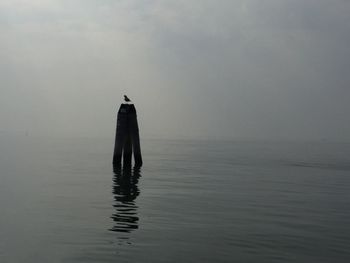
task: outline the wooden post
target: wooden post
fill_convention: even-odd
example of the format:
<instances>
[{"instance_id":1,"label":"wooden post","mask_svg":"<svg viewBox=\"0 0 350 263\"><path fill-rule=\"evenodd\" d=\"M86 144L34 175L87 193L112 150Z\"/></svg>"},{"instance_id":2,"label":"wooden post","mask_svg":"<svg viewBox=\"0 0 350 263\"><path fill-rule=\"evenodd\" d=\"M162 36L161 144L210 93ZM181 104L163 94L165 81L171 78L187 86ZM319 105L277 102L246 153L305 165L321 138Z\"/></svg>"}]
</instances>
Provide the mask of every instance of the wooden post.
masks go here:
<instances>
[{"instance_id":1,"label":"wooden post","mask_svg":"<svg viewBox=\"0 0 350 263\"><path fill-rule=\"evenodd\" d=\"M126 168L131 168L132 164L132 145L130 133L130 131L128 128L128 134L126 134L125 143L124 141L123 158L123 167Z\"/></svg>"},{"instance_id":2,"label":"wooden post","mask_svg":"<svg viewBox=\"0 0 350 263\"><path fill-rule=\"evenodd\" d=\"M129 127L133 153L134 155L135 167L141 167L143 163L142 160L141 149L140 144L139 131L137 119L136 110L133 106L133 112L129 117Z\"/></svg>"},{"instance_id":3,"label":"wooden post","mask_svg":"<svg viewBox=\"0 0 350 263\"><path fill-rule=\"evenodd\" d=\"M113 159L113 166L121 166L121 159L123 154L123 167L131 167L132 159L132 152L134 152L135 167L142 167L142 158L140 146L139 132L137 120L136 110L133 104L121 104L118 112L117 121L116 131L114 152Z\"/></svg>"}]
</instances>

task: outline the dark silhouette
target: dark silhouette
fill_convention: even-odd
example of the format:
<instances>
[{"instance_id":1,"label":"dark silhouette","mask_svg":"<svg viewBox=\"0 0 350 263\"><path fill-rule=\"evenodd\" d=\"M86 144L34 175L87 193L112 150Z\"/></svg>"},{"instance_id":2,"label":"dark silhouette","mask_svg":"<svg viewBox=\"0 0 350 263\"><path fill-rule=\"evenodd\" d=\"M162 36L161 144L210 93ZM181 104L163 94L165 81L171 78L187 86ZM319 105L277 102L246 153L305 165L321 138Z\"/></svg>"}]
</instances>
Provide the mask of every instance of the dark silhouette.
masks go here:
<instances>
[{"instance_id":1,"label":"dark silhouette","mask_svg":"<svg viewBox=\"0 0 350 263\"><path fill-rule=\"evenodd\" d=\"M113 207L117 210L115 212L111 217L115 223L114 226L109 230L111 231L119 233L118 239L125 241L129 239L129 235L126 235L139 228L138 227L139 218L137 214L137 207L135 203L135 200L140 193L138 186L138 182L140 177L140 169L138 168L130 169L132 168L124 168L122 169L118 166L114 166L113 191L114 199L114 203Z\"/></svg>"},{"instance_id":2,"label":"dark silhouette","mask_svg":"<svg viewBox=\"0 0 350 263\"><path fill-rule=\"evenodd\" d=\"M125 94L124 97L125 102L131 102L131 101Z\"/></svg>"},{"instance_id":3,"label":"dark silhouette","mask_svg":"<svg viewBox=\"0 0 350 263\"><path fill-rule=\"evenodd\" d=\"M140 146L139 131L137 119L136 110L133 104L121 104L118 112L117 121L114 152L113 159L113 165L117 166L121 166L121 158L123 154L123 164L124 168L131 167L132 152L134 153L135 167L142 167L142 159Z\"/></svg>"}]
</instances>

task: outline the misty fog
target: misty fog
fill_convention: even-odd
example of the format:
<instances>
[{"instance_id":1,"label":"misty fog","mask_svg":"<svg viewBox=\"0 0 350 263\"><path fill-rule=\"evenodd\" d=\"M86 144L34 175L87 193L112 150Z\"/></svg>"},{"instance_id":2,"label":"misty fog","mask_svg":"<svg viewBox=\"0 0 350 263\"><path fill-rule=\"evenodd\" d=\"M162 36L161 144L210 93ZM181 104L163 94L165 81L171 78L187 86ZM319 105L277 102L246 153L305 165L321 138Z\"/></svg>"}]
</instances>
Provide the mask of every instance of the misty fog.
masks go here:
<instances>
[{"instance_id":1,"label":"misty fog","mask_svg":"<svg viewBox=\"0 0 350 263\"><path fill-rule=\"evenodd\" d=\"M350 2L342 0L285 0L226 0L218 1L168 0L123 0L119 1L67 0L1 0L0 5L0 133L59 136L114 136L116 112L125 93L133 100L138 111L141 137L236 139L301 139L350 140L349 114L350 110Z\"/></svg>"}]
</instances>

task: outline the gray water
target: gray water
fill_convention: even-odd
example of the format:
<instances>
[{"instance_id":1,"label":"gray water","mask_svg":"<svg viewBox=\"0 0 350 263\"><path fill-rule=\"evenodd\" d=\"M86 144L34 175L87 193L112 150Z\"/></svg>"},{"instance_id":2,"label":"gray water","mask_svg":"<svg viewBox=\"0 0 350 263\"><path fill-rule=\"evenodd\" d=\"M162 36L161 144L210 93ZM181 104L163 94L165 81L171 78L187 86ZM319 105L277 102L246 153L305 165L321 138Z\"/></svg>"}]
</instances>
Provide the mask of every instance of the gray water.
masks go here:
<instances>
[{"instance_id":1,"label":"gray water","mask_svg":"<svg viewBox=\"0 0 350 263\"><path fill-rule=\"evenodd\" d=\"M111 164L113 141L106 139L55 139L33 138L29 136L7 137L0 134L0 263L73 262L231 262L350 262L350 144L323 142L257 142L142 140L144 164L140 171L113 171Z\"/></svg>"}]
</instances>

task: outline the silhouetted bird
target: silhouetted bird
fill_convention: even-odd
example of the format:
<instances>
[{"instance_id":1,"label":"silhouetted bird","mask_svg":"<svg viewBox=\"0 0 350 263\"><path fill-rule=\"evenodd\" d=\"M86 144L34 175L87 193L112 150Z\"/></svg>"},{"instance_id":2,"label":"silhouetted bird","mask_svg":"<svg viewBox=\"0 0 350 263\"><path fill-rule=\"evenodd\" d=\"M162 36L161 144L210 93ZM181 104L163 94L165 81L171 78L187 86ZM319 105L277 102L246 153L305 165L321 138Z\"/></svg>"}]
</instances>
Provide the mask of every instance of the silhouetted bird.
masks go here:
<instances>
[{"instance_id":1,"label":"silhouetted bird","mask_svg":"<svg viewBox=\"0 0 350 263\"><path fill-rule=\"evenodd\" d=\"M125 102L130 102L131 101L125 94L124 97Z\"/></svg>"}]
</instances>

